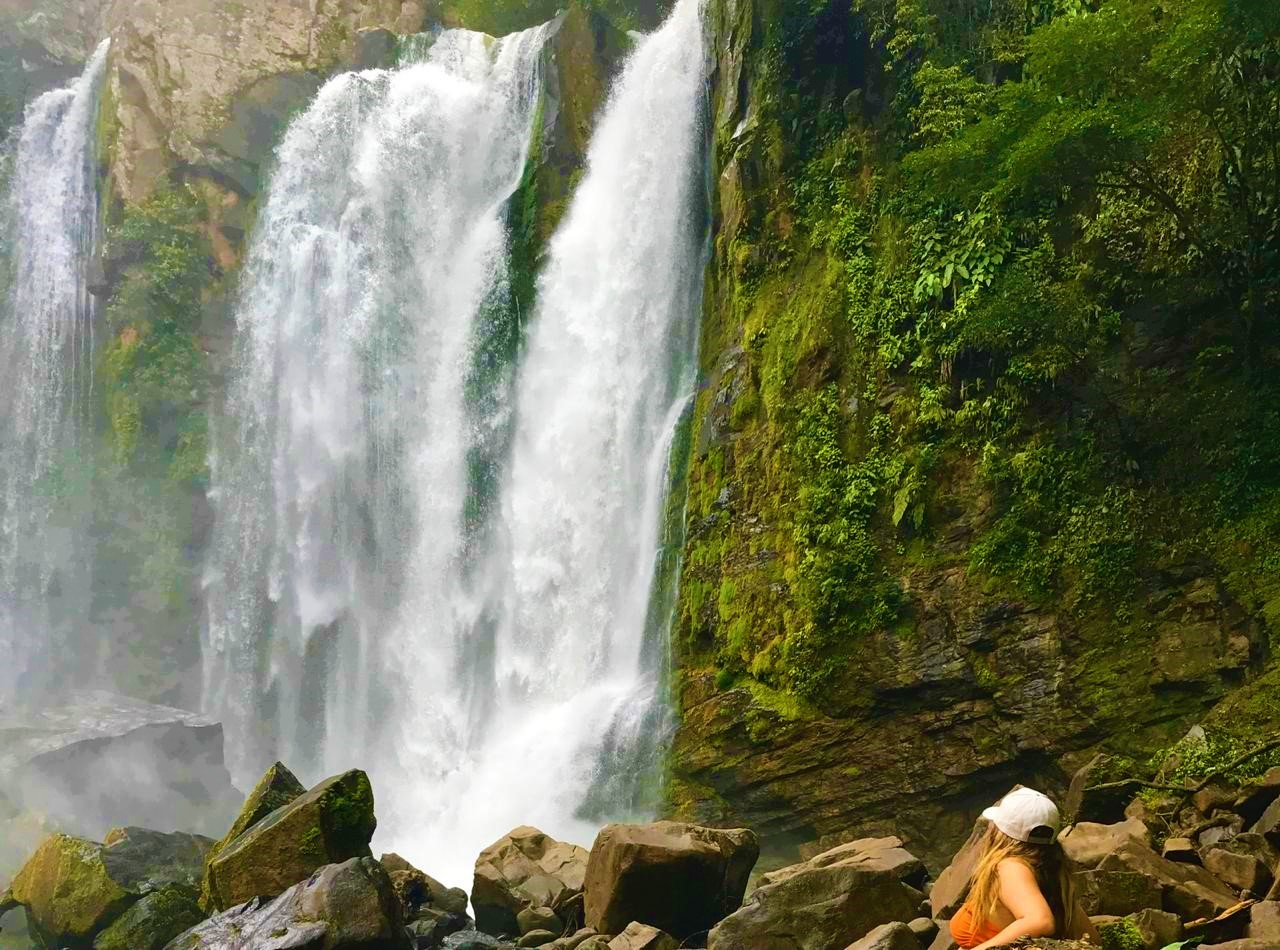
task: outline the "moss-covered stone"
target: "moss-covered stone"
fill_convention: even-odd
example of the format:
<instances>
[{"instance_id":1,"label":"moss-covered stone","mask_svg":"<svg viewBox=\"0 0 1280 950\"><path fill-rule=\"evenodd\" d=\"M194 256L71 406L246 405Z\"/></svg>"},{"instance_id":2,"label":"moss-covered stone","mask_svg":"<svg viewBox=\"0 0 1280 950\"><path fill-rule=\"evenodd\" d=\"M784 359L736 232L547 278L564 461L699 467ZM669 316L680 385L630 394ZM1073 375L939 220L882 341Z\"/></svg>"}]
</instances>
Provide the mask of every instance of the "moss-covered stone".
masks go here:
<instances>
[{"instance_id":1,"label":"moss-covered stone","mask_svg":"<svg viewBox=\"0 0 1280 950\"><path fill-rule=\"evenodd\" d=\"M363 771L353 770L328 779L253 824L232 841L226 844L207 866L207 907L223 910L256 897L273 898L322 866L370 855L369 844L376 826L372 788Z\"/></svg>"},{"instance_id":2,"label":"moss-covered stone","mask_svg":"<svg viewBox=\"0 0 1280 950\"><path fill-rule=\"evenodd\" d=\"M199 904L209 912L218 909L213 900L210 875L210 866L213 860L233 841L271 813L288 805L306 793L306 789L286 766L278 761L268 769L246 799L239 814L226 835L212 846L207 857L199 898Z\"/></svg>"},{"instance_id":3,"label":"moss-covered stone","mask_svg":"<svg viewBox=\"0 0 1280 950\"><path fill-rule=\"evenodd\" d=\"M174 938L203 920L204 916L197 903L197 894L193 888L180 884L170 884L153 891L134 904L97 936L93 944L94 950L162 950Z\"/></svg>"}]
</instances>

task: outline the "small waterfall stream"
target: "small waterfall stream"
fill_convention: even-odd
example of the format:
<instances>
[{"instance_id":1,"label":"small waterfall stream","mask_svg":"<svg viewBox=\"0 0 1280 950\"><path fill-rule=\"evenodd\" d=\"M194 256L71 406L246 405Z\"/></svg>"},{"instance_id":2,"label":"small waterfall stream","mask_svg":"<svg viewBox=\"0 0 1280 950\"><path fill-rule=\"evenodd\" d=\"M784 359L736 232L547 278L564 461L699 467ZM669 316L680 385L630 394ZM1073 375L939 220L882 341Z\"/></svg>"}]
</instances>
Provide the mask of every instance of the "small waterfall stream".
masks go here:
<instances>
[{"instance_id":1,"label":"small waterfall stream","mask_svg":"<svg viewBox=\"0 0 1280 950\"><path fill-rule=\"evenodd\" d=\"M667 24L638 43L600 118L582 181L544 262L535 310L511 316L506 205L520 183L536 121L546 27L499 40L448 30L401 68L344 75L329 82L286 134L253 239L238 306L235 377L215 440L212 496L218 519L209 573L204 702L227 722L231 768L243 787L277 756L310 779L353 765L370 770L378 797L379 839L453 883L467 883L477 850L520 823L589 844L597 822L633 808L635 781L656 781L658 762L635 751L659 746L663 623L647 619L660 547L671 435L693 389L705 222L701 175L705 57L700 0L681 0ZM495 365L492 353L519 354Z\"/></svg>"},{"instance_id":2,"label":"small waterfall stream","mask_svg":"<svg viewBox=\"0 0 1280 950\"><path fill-rule=\"evenodd\" d=\"M105 71L108 43L101 43L80 77L66 88L48 92L28 105L17 137L10 186L2 209L0 299L0 408L0 658L0 700L37 696L70 684L68 670L88 660L93 651L72 640L73 631L84 631L89 599L88 485L91 477L91 451L85 431L92 383L93 307L87 284L97 233L95 137L100 85Z\"/></svg>"}]
</instances>

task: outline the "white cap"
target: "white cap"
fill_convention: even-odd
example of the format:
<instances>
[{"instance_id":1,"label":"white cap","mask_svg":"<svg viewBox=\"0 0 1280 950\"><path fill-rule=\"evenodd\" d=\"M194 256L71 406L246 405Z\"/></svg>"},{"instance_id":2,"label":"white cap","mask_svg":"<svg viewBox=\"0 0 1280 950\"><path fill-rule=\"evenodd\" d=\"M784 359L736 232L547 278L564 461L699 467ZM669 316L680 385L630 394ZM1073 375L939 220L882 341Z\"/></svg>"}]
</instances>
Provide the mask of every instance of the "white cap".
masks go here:
<instances>
[{"instance_id":1,"label":"white cap","mask_svg":"<svg viewBox=\"0 0 1280 950\"><path fill-rule=\"evenodd\" d=\"M995 805L984 810L981 816L992 822L1004 834L1022 843L1052 844L1062 826L1058 809L1051 799L1041 793L1028 788L1020 787L1007 794Z\"/></svg>"}]
</instances>

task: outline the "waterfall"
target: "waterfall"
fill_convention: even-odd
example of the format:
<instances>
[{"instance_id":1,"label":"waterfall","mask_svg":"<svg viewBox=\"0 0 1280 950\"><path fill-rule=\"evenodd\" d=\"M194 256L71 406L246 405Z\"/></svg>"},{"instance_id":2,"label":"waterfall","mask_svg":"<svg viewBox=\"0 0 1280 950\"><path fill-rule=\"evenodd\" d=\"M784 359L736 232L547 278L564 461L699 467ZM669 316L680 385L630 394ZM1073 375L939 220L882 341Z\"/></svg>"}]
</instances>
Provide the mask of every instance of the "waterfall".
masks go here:
<instances>
[{"instance_id":1,"label":"waterfall","mask_svg":"<svg viewBox=\"0 0 1280 950\"><path fill-rule=\"evenodd\" d=\"M705 58L699 0L681 0L666 26L638 42L598 123L583 179L546 256L532 313L511 300L506 208L523 175L538 112L546 27L496 41L463 31L445 31L413 64L334 78L286 133L251 247L238 310L235 380L216 434L212 492L218 522L208 578L209 622L204 646L206 705L227 721L232 769L243 786L277 755L312 778L348 766L368 768L378 796L380 844L397 848L452 883L467 883L478 850L519 823L590 843L596 818L626 810L628 795L609 783L619 760L637 771L636 740L652 739L658 711L663 624L646 622L659 552L671 434L691 395L705 228L700 169Z\"/></svg>"},{"instance_id":2,"label":"waterfall","mask_svg":"<svg viewBox=\"0 0 1280 950\"><path fill-rule=\"evenodd\" d=\"M68 638L70 629L83 623L89 601L87 507L84 501L90 474L89 447L83 433L92 381L93 308L87 284L97 231L96 117L109 44L101 43L80 77L68 87L46 93L28 105L11 155L10 182L1 213L5 221L0 246L5 268L0 278L0 450L0 657L0 702L67 686L67 669L88 659Z\"/></svg>"}]
</instances>

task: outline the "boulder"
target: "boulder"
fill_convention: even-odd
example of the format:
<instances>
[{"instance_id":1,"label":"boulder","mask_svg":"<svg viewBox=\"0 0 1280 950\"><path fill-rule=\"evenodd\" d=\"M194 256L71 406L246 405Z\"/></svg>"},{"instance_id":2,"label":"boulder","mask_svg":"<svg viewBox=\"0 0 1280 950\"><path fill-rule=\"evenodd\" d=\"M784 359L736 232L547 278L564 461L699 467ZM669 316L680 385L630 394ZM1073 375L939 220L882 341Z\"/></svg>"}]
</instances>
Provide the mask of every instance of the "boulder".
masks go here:
<instances>
[{"instance_id":1,"label":"boulder","mask_svg":"<svg viewBox=\"0 0 1280 950\"><path fill-rule=\"evenodd\" d=\"M1264 901L1253 905L1250 909L1249 921L1246 927L1244 937L1258 939L1270 939L1276 947L1280 947L1280 902L1274 901Z\"/></svg>"},{"instance_id":2,"label":"boulder","mask_svg":"<svg viewBox=\"0 0 1280 950\"><path fill-rule=\"evenodd\" d=\"M1280 797L1277 797L1266 807L1256 821L1249 829L1252 832L1264 835L1280 846Z\"/></svg>"},{"instance_id":3,"label":"boulder","mask_svg":"<svg viewBox=\"0 0 1280 950\"><path fill-rule=\"evenodd\" d=\"M93 944L94 950L163 950L174 938L205 920L198 903L198 893L194 888L184 884L167 884L147 894L134 904L97 936Z\"/></svg>"},{"instance_id":4,"label":"boulder","mask_svg":"<svg viewBox=\"0 0 1280 950\"><path fill-rule=\"evenodd\" d=\"M932 943L940 929L938 923L927 917L920 917L911 921L908 925L920 944L926 946Z\"/></svg>"},{"instance_id":5,"label":"boulder","mask_svg":"<svg viewBox=\"0 0 1280 950\"><path fill-rule=\"evenodd\" d=\"M550 908L538 906L525 908L517 914L517 923L520 934L525 935L532 931L541 930L551 931L554 936L560 936L564 926L559 917Z\"/></svg>"},{"instance_id":6,"label":"boulder","mask_svg":"<svg viewBox=\"0 0 1280 950\"><path fill-rule=\"evenodd\" d=\"M917 917L923 894L896 876L903 868L877 860L884 851L861 852L847 845L803 863L765 875L744 906L724 920L709 933L708 946L712 950L827 950L831 947L844 947L879 926L896 921L906 924Z\"/></svg>"},{"instance_id":7,"label":"boulder","mask_svg":"<svg viewBox=\"0 0 1280 950\"><path fill-rule=\"evenodd\" d=\"M1184 863L1199 864L1201 859L1191 839L1184 837L1170 837L1163 844L1162 855L1166 860Z\"/></svg>"},{"instance_id":8,"label":"boulder","mask_svg":"<svg viewBox=\"0 0 1280 950\"><path fill-rule=\"evenodd\" d=\"M442 950L484 950L514 948L514 944L502 941L493 936L473 930L465 930L453 934L447 937L441 945Z\"/></svg>"},{"instance_id":9,"label":"boulder","mask_svg":"<svg viewBox=\"0 0 1280 950\"><path fill-rule=\"evenodd\" d=\"M1076 875L1080 903L1087 914L1094 915L1098 914L1124 916L1147 909L1159 910L1163 904L1163 887L1159 882L1142 873L1116 870L1092 870Z\"/></svg>"},{"instance_id":10,"label":"boulder","mask_svg":"<svg viewBox=\"0 0 1280 950\"><path fill-rule=\"evenodd\" d=\"M1062 814L1074 822L1109 823L1120 820L1124 813L1126 804L1133 792L1133 787L1096 788L1104 783L1098 777L1104 772L1107 764L1107 756L1100 753L1075 772L1063 803Z\"/></svg>"},{"instance_id":11,"label":"boulder","mask_svg":"<svg viewBox=\"0 0 1280 950\"><path fill-rule=\"evenodd\" d=\"M380 857L380 862L388 872L403 911L406 921L414 921L424 917L436 920L448 915L465 916L468 906L467 893L459 888L450 888L416 868L397 854L389 853Z\"/></svg>"},{"instance_id":12,"label":"boulder","mask_svg":"<svg viewBox=\"0 0 1280 950\"><path fill-rule=\"evenodd\" d=\"M1197 950L1276 950L1276 944L1268 939L1248 938L1242 938L1214 944L1201 944Z\"/></svg>"},{"instance_id":13,"label":"boulder","mask_svg":"<svg viewBox=\"0 0 1280 950\"><path fill-rule=\"evenodd\" d=\"M115 829L102 844L62 834L51 835L33 854L0 898L0 914L20 904L26 911L29 925L48 945L85 947L145 894L175 883L195 890L205 853L212 841L188 834L163 834L136 828Z\"/></svg>"},{"instance_id":14,"label":"boulder","mask_svg":"<svg viewBox=\"0 0 1280 950\"><path fill-rule=\"evenodd\" d=\"M920 942L913 930L907 924L892 922L877 927L864 937L848 946L847 950L919 950Z\"/></svg>"},{"instance_id":15,"label":"boulder","mask_svg":"<svg viewBox=\"0 0 1280 950\"><path fill-rule=\"evenodd\" d=\"M1192 804L1201 815L1208 816L1220 809L1230 809L1234 804L1238 794L1236 789L1220 782L1212 782L1207 786L1194 793L1191 798Z\"/></svg>"},{"instance_id":16,"label":"boulder","mask_svg":"<svg viewBox=\"0 0 1280 950\"><path fill-rule=\"evenodd\" d=\"M358 857L370 857L369 843L376 825L371 784L363 771L352 770L319 783L314 789L271 812L223 847L207 865L207 891L212 906L223 910L257 897L268 899L281 894L290 886L311 876L317 869Z\"/></svg>"},{"instance_id":17,"label":"boulder","mask_svg":"<svg viewBox=\"0 0 1280 950\"><path fill-rule=\"evenodd\" d=\"M413 943L419 948L437 948L447 936L473 928L473 922L465 913L424 911L420 909L417 918L406 922L406 928Z\"/></svg>"},{"instance_id":18,"label":"boulder","mask_svg":"<svg viewBox=\"0 0 1280 950\"><path fill-rule=\"evenodd\" d=\"M61 830L96 839L112 827L127 825L188 829L217 835L235 812L239 799L223 760L223 732L221 724L200 714L99 691L84 691L61 703L34 711L13 707L0 708L0 770L6 794L19 811L35 811Z\"/></svg>"},{"instance_id":19,"label":"boulder","mask_svg":"<svg viewBox=\"0 0 1280 950\"><path fill-rule=\"evenodd\" d=\"M359 857L318 869L307 879L292 886L270 901L257 897L199 924L171 942L165 950L241 950L249 947L333 950L412 950L390 879L381 865L370 857Z\"/></svg>"},{"instance_id":20,"label":"boulder","mask_svg":"<svg viewBox=\"0 0 1280 950\"><path fill-rule=\"evenodd\" d=\"M958 945L955 940L951 935L947 927L942 927L937 935L929 946L929 950L958 950Z\"/></svg>"},{"instance_id":21,"label":"boulder","mask_svg":"<svg viewBox=\"0 0 1280 950\"><path fill-rule=\"evenodd\" d=\"M537 929L522 935L516 942L516 946L522 948L529 948L540 947L552 943L557 937L557 933L542 929Z\"/></svg>"},{"instance_id":22,"label":"boulder","mask_svg":"<svg viewBox=\"0 0 1280 950\"><path fill-rule=\"evenodd\" d=\"M1221 848L1209 848L1203 856L1204 867L1217 878L1238 890L1248 890L1256 894L1265 893L1272 883L1272 873L1265 864L1254 855L1237 853Z\"/></svg>"},{"instance_id":23,"label":"boulder","mask_svg":"<svg viewBox=\"0 0 1280 950\"><path fill-rule=\"evenodd\" d=\"M637 922L633 922L607 944L609 950L678 950L680 944L668 934L656 928Z\"/></svg>"},{"instance_id":24,"label":"boulder","mask_svg":"<svg viewBox=\"0 0 1280 950\"><path fill-rule=\"evenodd\" d=\"M963 903L968 893L970 879L982 854L982 840L987 832L990 823L985 819L979 818L968 838L934 882L929 897L934 919L950 920Z\"/></svg>"},{"instance_id":25,"label":"boulder","mask_svg":"<svg viewBox=\"0 0 1280 950\"><path fill-rule=\"evenodd\" d=\"M753 832L741 829L721 830L674 822L660 822L652 824L610 825L601 830L590 853L585 882L585 924L602 933L620 933L633 921L656 927L681 940L695 934L705 933L740 906L748 877L759 855L759 845Z\"/></svg>"},{"instance_id":26,"label":"boulder","mask_svg":"<svg viewBox=\"0 0 1280 950\"><path fill-rule=\"evenodd\" d=\"M1129 918L1143 939L1147 948L1162 948L1181 939L1183 935L1183 924L1177 915L1155 909L1146 909L1134 914Z\"/></svg>"},{"instance_id":27,"label":"boulder","mask_svg":"<svg viewBox=\"0 0 1280 950\"><path fill-rule=\"evenodd\" d=\"M1201 867L1164 860L1150 849L1130 840L1099 863L1099 871L1128 871L1145 875L1162 888L1162 908L1188 919L1215 917L1238 901L1232 891Z\"/></svg>"},{"instance_id":28,"label":"boulder","mask_svg":"<svg viewBox=\"0 0 1280 950\"><path fill-rule=\"evenodd\" d=\"M518 933L517 914L530 906L544 906L554 910L569 905L583 892L589 853L579 846L556 841L535 828L522 825L482 851L476 862L471 900L478 930L493 935Z\"/></svg>"},{"instance_id":29,"label":"boulder","mask_svg":"<svg viewBox=\"0 0 1280 950\"><path fill-rule=\"evenodd\" d=\"M200 904L207 914L220 909L213 899L208 867L211 862L233 841L272 812L290 803L305 794L306 790L299 780L281 763L277 762L268 769L246 799L238 815L225 835L210 849L200 890Z\"/></svg>"},{"instance_id":30,"label":"boulder","mask_svg":"<svg viewBox=\"0 0 1280 950\"><path fill-rule=\"evenodd\" d=\"M1248 782L1241 788L1231 810L1250 823L1256 822L1270 805L1280 797L1280 766L1272 768L1262 777Z\"/></svg>"},{"instance_id":31,"label":"boulder","mask_svg":"<svg viewBox=\"0 0 1280 950\"><path fill-rule=\"evenodd\" d=\"M1134 841L1146 847L1151 845L1150 834L1146 825L1139 820L1130 818L1118 823L1107 825L1090 822L1080 822L1065 829L1059 839L1066 855L1077 865L1083 868L1095 868L1105 856L1127 841Z\"/></svg>"}]
</instances>

